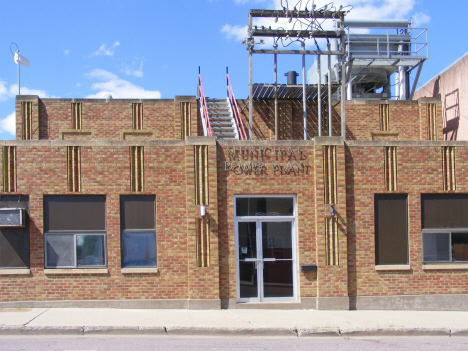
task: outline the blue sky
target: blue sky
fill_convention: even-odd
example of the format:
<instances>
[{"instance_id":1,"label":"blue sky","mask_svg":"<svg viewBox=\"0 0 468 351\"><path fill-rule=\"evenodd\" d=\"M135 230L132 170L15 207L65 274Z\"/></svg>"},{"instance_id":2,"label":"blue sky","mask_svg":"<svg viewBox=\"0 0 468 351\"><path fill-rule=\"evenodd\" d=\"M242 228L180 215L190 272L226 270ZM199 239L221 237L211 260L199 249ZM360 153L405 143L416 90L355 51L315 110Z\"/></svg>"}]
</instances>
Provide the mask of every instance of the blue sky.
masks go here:
<instances>
[{"instance_id":1,"label":"blue sky","mask_svg":"<svg viewBox=\"0 0 468 351\"><path fill-rule=\"evenodd\" d=\"M21 95L31 94L43 97L73 98L100 97L108 91L116 98L172 98L176 95L195 95L199 65L206 95L213 97L226 97L225 73L228 66L236 98L248 97L248 53L240 43L245 34L249 8L278 9L287 0L174 0L170 1L118 0L50 0L44 1L0 0L0 139L14 139L14 102L17 91L17 69L10 51L10 42L17 43L21 53L30 61L30 68L21 67ZM464 0L452 0L445 6L436 0L349 0L335 1L334 5L354 5L348 18L392 18L413 19L416 25L429 28L429 60L425 62L419 83L426 82L468 51L466 40L466 23L455 14L467 12L468 6ZM254 55L254 82L273 82L273 68L271 55L258 59ZM292 70L301 71L301 62L299 57L279 62L279 79L285 79L282 73ZM289 8L297 4L304 6L307 1L289 0ZM318 8L330 1L315 0ZM307 58L306 64L310 68L314 58Z\"/></svg>"}]
</instances>

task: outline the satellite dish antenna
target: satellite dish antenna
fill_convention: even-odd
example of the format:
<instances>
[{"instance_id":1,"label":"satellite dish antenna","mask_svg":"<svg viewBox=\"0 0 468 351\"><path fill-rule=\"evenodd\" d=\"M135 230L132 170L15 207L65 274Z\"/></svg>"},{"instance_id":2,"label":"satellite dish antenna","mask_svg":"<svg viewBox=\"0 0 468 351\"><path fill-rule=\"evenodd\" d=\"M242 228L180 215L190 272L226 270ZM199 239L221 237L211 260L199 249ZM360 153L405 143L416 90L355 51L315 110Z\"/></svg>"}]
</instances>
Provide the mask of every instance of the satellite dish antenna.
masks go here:
<instances>
[{"instance_id":1,"label":"satellite dish antenna","mask_svg":"<svg viewBox=\"0 0 468 351\"><path fill-rule=\"evenodd\" d=\"M18 79L18 95L20 95L20 65L22 65L26 67L29 67L29 60L20 54L17 44L12 42L10 45L10 50L14 57L14 61L17 65ZM12 46L16 46L16 51L14 52L13 53Z\"/></svg>"}]
</instances>

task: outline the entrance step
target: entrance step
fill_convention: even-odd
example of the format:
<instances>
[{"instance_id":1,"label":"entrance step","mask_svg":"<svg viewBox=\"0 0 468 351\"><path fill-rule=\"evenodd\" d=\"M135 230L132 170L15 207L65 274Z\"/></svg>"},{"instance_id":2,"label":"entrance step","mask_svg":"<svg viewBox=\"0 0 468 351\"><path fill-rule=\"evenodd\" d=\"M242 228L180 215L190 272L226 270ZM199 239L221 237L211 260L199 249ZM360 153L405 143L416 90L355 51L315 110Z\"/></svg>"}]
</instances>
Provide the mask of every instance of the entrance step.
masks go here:
<instances>
[{"instance_id":1,"label":"entrance step","mask_svg":"<svg viewBox=\"0 0 468 351\"><path fill-rule=\"evenodd\" d=\"M302 306L301 303L295 302L280 302L276 303L236 303L235 308L238 309L277 309L288 310L299 309L303 308L303 304Z\"/></svg>"}]
</instances>

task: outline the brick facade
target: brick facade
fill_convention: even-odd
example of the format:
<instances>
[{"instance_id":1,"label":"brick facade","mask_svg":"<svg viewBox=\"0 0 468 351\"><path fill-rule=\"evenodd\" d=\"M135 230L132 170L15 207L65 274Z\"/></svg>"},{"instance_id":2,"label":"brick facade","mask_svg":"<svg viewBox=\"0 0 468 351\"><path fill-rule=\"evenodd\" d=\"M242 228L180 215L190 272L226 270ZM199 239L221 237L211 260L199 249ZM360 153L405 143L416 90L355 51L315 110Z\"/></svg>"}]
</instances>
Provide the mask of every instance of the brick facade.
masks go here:
<instances>
[{"instance_id":1,"label":"brick facade","mask_svg":"<svg viewBox=\"0 0 468 351\"><path fill-rule=\"evenodd\" d=\"M238 307L236 282L235 195L295 195L297 212L294 218L295 266L297 298L292 305L307 308L368 308L366 298L448 296L465 296L468 292L468 266L450 265L441 268L424 264L422 251L421 194L448 193L468 193L468 180L465 172L468 165L468 143L442 141L441 103L430 99L415 101L352 101L346 103L346 139L340 138L341 120L339 103L333 103L333 137L328 137L328 123L325 117L322 126L322 137L318 137L317 105L308 102L308 140L302 140L302 104L297 101L282 101L280 140L275 140L273 101L255 101L253 115L253 141L227 141L203 136L196 99L192 97L177 97L173 100L139 100L39 99L34 96L19 96L16 101L17 141L2 141L2 174L4 187L1 195L29 195L29 244L30 266L25 269L0 269L1 301L4 305L47 304L83 305L94 303L137 303L129 306L155 306L201 308ZM45 269L44 226L44 197L48 195L106 195L106 267L98 269ZM121 266L120 196L131 194L155 195L157 269L125 270ZM404 266L376 267L374 195L387 193L402 193L408 196L408 262ZM73 146L79 155L78 191L70 192L67 148ZM132 147L139 147L142 165L133 176L143 183L141 189L132 188L132 168L138 164L131 154ZM248 131L248 103L239 99L239 106ZM444 167L444 149L453 148L449 168ZM206 219L199 219L199 204L206 205ZM135 125L133 111L142 111L139 122ZM302 265L317 266L317 270L301 270ZM447 171L453 181L447 191ZM334 205L335 216L330 216L330 203ZM12 161L16 167L5 169ZM383 306L381 300L371 306Z\"/></svg>"}]
</instances>

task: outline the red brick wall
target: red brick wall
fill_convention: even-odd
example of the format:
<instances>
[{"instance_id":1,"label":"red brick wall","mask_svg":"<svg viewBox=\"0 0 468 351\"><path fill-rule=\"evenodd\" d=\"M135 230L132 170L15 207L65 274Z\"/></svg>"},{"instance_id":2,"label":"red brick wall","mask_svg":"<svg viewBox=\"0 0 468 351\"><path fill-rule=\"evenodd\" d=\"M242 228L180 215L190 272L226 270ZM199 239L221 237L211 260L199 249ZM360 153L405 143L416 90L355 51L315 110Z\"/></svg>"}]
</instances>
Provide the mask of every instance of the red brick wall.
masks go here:
<instances>
[{"instance_id":1,"label":"red brick wall","mask_svg":"<svg viewBox=\"0 0 468 351\"><path fill-rule=\"evenodd\" d=\"M389 105L389 132L393 133L390 140L427 140L427 104L435 101L380 101L355 100L346 102L346 140L373 140L372 132L380 132L379 115L379 104ZM275 140L275 125L274 100L267 101L254 101L253 109L253 140ZM282 139L293 140L303 140L303 114L301 101L289 101L285 100L278 103L289 103L292 107L292 126L292 132ZM317 105L315 101L308 101L307 106L307 138L311 139L318 135ZM341 136L341 104L335 99L332 103L332 136ZM323 103L322 108L322 136L329 136L327 103ZM249 108L247 100L239 100L242 118L247 130L249 123ZM440 141L442 138L442 119L438 117L436 128ZM441 105L439 101L437 107L440 115Z\"/></svg>"},{"instance_id":2,"label":"red brick wall","mask_svg":"<svg viewBox=\"0 0 468 351\"><path fill-rule=\"evenodd\" d=\"M126 139L145 139L180 140L181 134L180 101L187 101L191 102L192 123L190 127L192 135L196 135L198 122L196 101L194 97L178 97L173 100L143 100L117 99L113 100L97 99L37 99L37 97L24 97L16 101L17 131L16 136L18 140L22 139L21 130L21 100L35 101L35 122L40 128L35 128L34 139L44 139L55 140L60 139L77 140L103 139L110 140L121 140L125 138L121 132L132 131L132 103L143 103L143 131L153 132L150 136L130 136ZM79 134L79 130L72 129L71 105L74 101L82 104L82 122L81 131L90 133ZM73 131L77 134L69 134ZM66 135L60 135L63 131Z\"/></svg>"}]
</instances>

